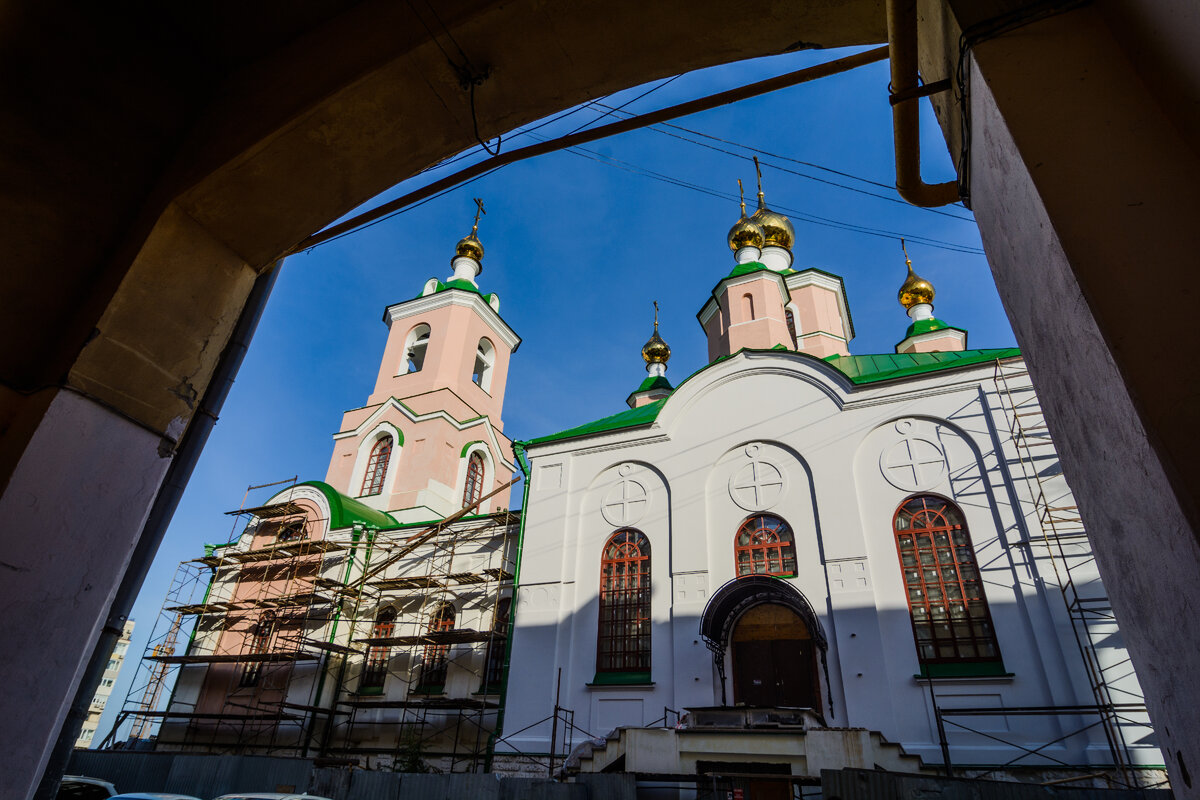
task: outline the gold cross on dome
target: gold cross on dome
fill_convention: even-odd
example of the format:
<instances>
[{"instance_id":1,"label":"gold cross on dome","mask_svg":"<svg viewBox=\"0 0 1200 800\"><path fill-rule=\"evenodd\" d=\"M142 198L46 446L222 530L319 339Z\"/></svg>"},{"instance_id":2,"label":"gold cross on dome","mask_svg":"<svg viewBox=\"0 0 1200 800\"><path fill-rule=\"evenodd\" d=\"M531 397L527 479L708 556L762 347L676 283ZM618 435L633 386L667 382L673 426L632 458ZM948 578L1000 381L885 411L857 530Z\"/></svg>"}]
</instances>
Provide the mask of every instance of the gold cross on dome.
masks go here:
<instances>
[{"instance_id":1,"label":"gold cross on dome","mask_svg":"<svg viewBox=\"0 0 1200 800\"><path fill-rule=\"evenodd\" d=\"M658 317L659 309L656 299L653 303L654 311L655 311L654 318L654 330L657 334L658 324Z\"/></svg>"},{"instance_id":2,"label":"gold cross on dome","mask_svg":"<svg viewBox=\"0 0 1200 800\"><path fill-rule=\"evenodd\" d=\"M482 199L478 198L472 198L477 206L477 211L476 209L472 230L472 234L477 234L479 220L481 215L486 215Z\"/></svg>"}]
</instances>

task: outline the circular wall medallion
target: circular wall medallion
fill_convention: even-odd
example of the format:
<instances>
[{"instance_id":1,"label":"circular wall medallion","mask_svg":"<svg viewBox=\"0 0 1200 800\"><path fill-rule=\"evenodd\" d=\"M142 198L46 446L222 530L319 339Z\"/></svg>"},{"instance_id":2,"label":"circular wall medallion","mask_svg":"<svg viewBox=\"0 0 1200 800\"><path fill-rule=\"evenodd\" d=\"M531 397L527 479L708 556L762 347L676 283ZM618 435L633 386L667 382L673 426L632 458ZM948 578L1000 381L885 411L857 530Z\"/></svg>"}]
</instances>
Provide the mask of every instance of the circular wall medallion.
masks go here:
<instances>
[{"instance_id":1,"label":"circular wall medallion","mask_svg":"<svg viewBox=\"0 0 1200 800\"><path fill-rule=\"evenodd\" d=\"M783 495L785 487L784 477L780 469L770 462L759 460L752 460L734 472L729 481L729 492L732 500L740 507L748 511L759 511L769 508L777 503Z\"/></svg>"},{"instance_id":2,"label":"circular wall medallion","mask_svg":"<svg viewBox=\"0 0 1200 800\"><path fill-rule=\"evenodd\" d=\"M618 473L622 476L628 476L633 470L633 465L627 463L621 465L618 469Z\"/></svg>"},{"instance_id":3,"label":"circular wall medallion","mask_svg":"<svg viewBox=\"0 0 1200 800\"><path fill-rule=\"evenodd\" d=\"M947 470L947 466L944 453L938 445L926 439L911 437L906 437L882 452L880 458L880 469L886 480L897 488L906 491L927 490L940 483Z\"/></svg>"},{"instance_id":4,"label":"circular wall medallion","mask_svg":"<svg viewBox=\"0 0 1200 800\"><path fill-rule=\"evenodd\" d=\"M635 480L623 479L614 484L603 498L601 509L602 515L609 524L618 527L633 526L644 516L649 504L648 494L644 486Z\"/></svg>"}]
</instances>

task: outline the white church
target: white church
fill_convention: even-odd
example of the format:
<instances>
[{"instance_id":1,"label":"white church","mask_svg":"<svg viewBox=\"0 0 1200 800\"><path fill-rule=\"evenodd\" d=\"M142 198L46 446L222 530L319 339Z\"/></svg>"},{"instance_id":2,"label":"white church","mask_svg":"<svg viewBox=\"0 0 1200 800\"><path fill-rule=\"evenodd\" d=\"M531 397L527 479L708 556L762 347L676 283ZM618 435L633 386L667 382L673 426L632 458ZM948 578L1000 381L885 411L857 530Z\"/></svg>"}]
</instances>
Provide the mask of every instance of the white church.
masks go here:
<instances>
[{"instance_id":1,"label":"white church","mask_svg":"<svg viewBox=\"0 0 1200 800\"><path fill-rule=\"evenodd\" d=\"M912 321L893 355L850 355L854 329L842 280L829 272L793 265L791 221L766 207L760 186L758 212L740 218L728 234L735 261L698 310L711 362L673 386L666 376L670 349L656 330L642 351L649 374L620 414L516 445L531 479L524 517L503 744L526 753L571 754L568 769L673 774L734 770L819 775L819 769L856 766L918 771L949 761L967 774L995 777L1066 768L1106 769L1132 783L1162 766L1129 662L1018 349L966 349L967 332L933 317L934 288L909 270L898 297Z\"/></svg>"},{"instance_id":2,"label":"white church","mask_svg":"<svg viewBox=\"0 0 1200 800\"><path fill-rule=\"evenodd\" d=\"M239 535L189 563L200 599L170 598L163 612L171 627L146 658L161 683L171 668L179 673L163 710L149 700L128 713L148 731L158 719L157 750L345 757L371 769L402 769L416 759L447 771L818 776L823 768L857 767L1095 785L1150 785L1165 777L1144 701L1018 349L967 349L967 332L933 316L934 287L909 269L897 296L911 321L893 354L851 355L854 327L841 277L794 263L791 221L767 208L760 185L756 213L740 217L728 234L734 265L713 270L714 288L696 314L708 344L708 364L674 384L667 376L670 348L656 330L642 351L648 373L620 413L551 435L513 442L501 423L508 365L521 340L500 315L499 298L480 289L483 249L475 228L456 246L452 277L428 280L419 296L386 308L387 341L374 391L342 419L325 479L283 488L264 505L235 511L248 521ZM525 477L522 512L508 511L511 475Z\"/></svg>"}]
</instances>

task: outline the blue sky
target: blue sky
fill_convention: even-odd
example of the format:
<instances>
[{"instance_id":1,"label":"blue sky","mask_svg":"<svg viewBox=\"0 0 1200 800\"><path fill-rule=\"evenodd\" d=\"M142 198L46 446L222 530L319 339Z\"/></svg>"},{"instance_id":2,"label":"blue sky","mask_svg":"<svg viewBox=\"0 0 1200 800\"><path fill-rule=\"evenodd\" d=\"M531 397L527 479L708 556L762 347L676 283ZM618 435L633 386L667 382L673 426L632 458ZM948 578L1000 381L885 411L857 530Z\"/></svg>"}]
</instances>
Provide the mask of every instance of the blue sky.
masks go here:
<instances>
[{"instance_id":1,"label":"blue sky","mask_svg":"<svg viewBox=\"0 0 1200 800\"><path fill-rule=\"evenodd\" d=\"M753 209L753 148L760 149L768 205L795 210L795 268L817 267L843 276L858 337L849 346L854 354L893 352L909 321L895 299L906 270L896 233L944 242L953 248L908 242L915 269L936 286L935 315L970 332L970 348L1014 346L970 212L958 206L931 213L896 201L894 173L887 61L672 122L725 142L674 129L636 131L587 145L587 153L560 152L512 165L366 229L288 259L240 373L133 611L136 626L129 655L95 741L104 736L124 698L179 561L203 555L203 543L226 542L235 531L225 511L239 507L248 486L291 478L323 480L342 412L362 405L373 386L387 333L380 316L387 305L417 296L428 277L447 278L454 245L470 228L475 196L483 197L488 212L479 226L486 253L480 287L501 297L501 315L524 339L511 364L504 410L505 432L517 440L544 435L623 410L625 398L646 375L639 350L652 331L652 300L660 303L660 331L673 350L667 377L677 383L706 362L706 344L695 316L715 284L734 265L724 237L738 215L737 202L647 176L646 171L722 193L736 193L739 176L745 182ZM627 106L626 111L642 113L838 57L843 51L792 53L683 75ZM953 178L951 160L926 102L922 132L925 179L934 182ZM559 136L600 117L605 110L590 106L526 136L506 135L504 148L533 144L536 136ZM408 180L363 207L372 207L479 159L482 152ZM602 100L616 107L662 82L655 82ZM806 221L803 215L868 229L873 233ZM251 493L248 506L269 497L269 489ZM676 136L698 139L732 154L697 145Z\"/></svg>"}]
</instances>

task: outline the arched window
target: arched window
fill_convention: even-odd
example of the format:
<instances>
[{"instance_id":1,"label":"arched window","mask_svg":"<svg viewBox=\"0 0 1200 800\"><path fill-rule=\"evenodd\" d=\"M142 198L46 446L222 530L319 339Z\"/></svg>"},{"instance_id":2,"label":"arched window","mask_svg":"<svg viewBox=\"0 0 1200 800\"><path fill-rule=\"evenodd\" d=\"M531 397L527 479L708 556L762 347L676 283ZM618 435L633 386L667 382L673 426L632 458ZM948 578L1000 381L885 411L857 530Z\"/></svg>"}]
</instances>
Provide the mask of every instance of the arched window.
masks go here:
<instances>
[{"instance_id":1,"label":"arched window","mask_svg":"<svg viewBox=\"0 0 1200 800\"><path fill-rule=\"evenodd\" d=\"M418 687L420 691L432 693L440 692L444 686L447 677L449 644L444 642L444 635L455 628L455 610L451 603L443 603L434 610L427 629L427 643L424 649L421 675Z\"/></svg>"},{"instance_id":2,"label":"arched window","mask_svg":"<svg viewBox=\"0 0 1200 800\"><path fill-rule=\"evenodd\" d=\"M485 391L490 391L492 371L496 349L488 339L482 338L478 345L472 376L472 381Z\"/></svg>"},{"instance_id":3,"label":"arched window","mask_svg":"<svg viewBox=\"0 0 1200 800\"><path fill-rule=\"evenodd\" d=\"M376 442L370 454L365 472L360 496L378 495L382 492L385 477L393 446L393 438L389 435L385 435Z\"/></svg>"},{"instance_id":4,"label":"arched window","mask_svg":"<svg viewBox=\"0 0 1200 800\"><path fill-rule=\"evenodd\" d=\"M1000 661L1000 655L982 583L964 517L956 505L936 496L924 495L907 499L893 517L896 541L905 584L919 660L922 665L970 661Z\"/></svg>"},{"instance_id":5,"label":"arched window","mask_svg":"<svg viewBox=\"0 0 1200 800\"><path fill-rule=\"evenodd\" d=\"M746 520L738 530L735 543L735 560L738 577L757 575L792 576L796 574L796 558L793 535L789 525L782 518L772 515L755 515Z\"/></svg>"},{"instance_id":6,"label":"arched window","mask_svg":"<svg viewBox=\"0 0 1200 800\"><path fill-rule=\"evenodd\" d=\"M502 683L505 646L508 633L511 604L511 598L506 597L499 600L493 618L491 628L491 637L488 644L485 665L485 673L482 691L499 691Z\"/></svg>"},{"instance_id":7,"label":"arched window","mask_svg":"<svg viewBox=\"0 0 1200 800\"><path fill-rule=\"evenodd\" d=\"M650 548L647 537L632 528L616 531L609 539L602 550L597 665L597 673L630 672L649 672L651 651L651 618Z\"/></svg>"},{"instance_id":8,"label":"arched window","mask_svg":"<svg viewBox=\"0 0 1200 800\"><path fill-rule=\"evenodd\" d=\"M363 673L360 683L360 691L365 690L382 689L387 675L390 656L390 645L374 643L368 649ZM389 607L380 611L376 618L372 631L372 639L386 639L394 636L395 629L396 609Z\"/></svg>"},{"instance_id":9,"label":"arched window","mask_svg":"<svg viewBox=\"0 0 1200 800\"><path fill-rule=\"evenodd\" d=\"M743 297L743 303L745 320L750 321L755 319L753 294L747 293Z\"/></svg>"},{"instance_id":10,"label":"arched window","mask_svg":"<svg viewBox=\"0 0 1200 800\"><path fill-rule=\"evenodd\" d=\"M785 310L785 317L787 326L794 348L798 350L798 338L793 311L790 308Z\"/></svg>"},{"instance_id":11,"label":"arched window","mask_svg":"<svg viewBox=\"0 0 1200 800\"><path fill-rule=\"evenodd\" d=\"M406 341L405 352L405 365L407 374L422 370L430 337L431 330L428 324L419 324L410 332Z\"/></svg>"},{"instance_id":12,"label":"arched window","mask_svg":"<svg viewBox=\"0 0 1200 800\"><path fill-rule=\"evenodd\" d=\"M268 610L263 612L251 630L246 654L252 656L261 656L267 653L275 629L276 617L273 611ZM264 661L260 659L250 660L244 667L239 682L239 686L244 688L257 686L261 676Z\"/></svg>"},{"instance_id":13,"label":"arched window","mask_svg":"<svg viewBox=\"0 0 1200 800\"><path fill-rule=\"evenodd\" d=\"M464 508L471 506L481 498L484 480L485 467L482 455L478 452L474 452L469 456L464 487L463 504Z\"/></svg>"}]
</instances>

